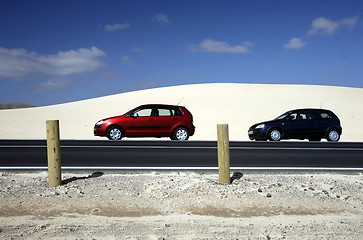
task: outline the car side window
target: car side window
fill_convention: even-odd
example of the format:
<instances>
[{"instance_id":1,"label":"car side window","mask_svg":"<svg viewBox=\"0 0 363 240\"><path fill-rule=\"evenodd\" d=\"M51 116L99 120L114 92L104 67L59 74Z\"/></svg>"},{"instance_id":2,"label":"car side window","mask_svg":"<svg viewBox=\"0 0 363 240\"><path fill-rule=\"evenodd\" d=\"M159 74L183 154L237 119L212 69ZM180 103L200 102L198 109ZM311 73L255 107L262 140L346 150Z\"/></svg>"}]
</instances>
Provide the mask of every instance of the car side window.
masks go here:
<instances>
[{"instance_id":1,"label":"car side window","mask_svg":"<svg viewBox=\"0 0 363 240\"><path fill-rule=\"evenodd\" d=\"M163 108L159 108L158 111L158 116L172 116L171 110L169 109Z\"/></svg>"},{"instance_id":2,"label":"car side window","mask_svg":"<svg viewBox=\"0 0 363 240\"><path fill-rule=\"evenodd\" d=\"M298 120L308 120L312 119L312 114L309 112L300 112L297 117Z\"/></svg>"},{"instance_id":3,"label":"car side window","mask_svg":"<svg viewBox=\"0 0 363 240\"><path fill-rule=\"evenodd\" d=\"M295 112L296 113L291 113L288 118L289 120L293 120L292 121L297 119L298 114Z\"/></svg>"},{"instance_id":4,"label":"car side window","mask_svg":"<svg viewBox=\"0 0 363 240\"><path fill-rule=\"evenodd\" d=\"M181 116L182 115L182 111L178 108L176 107L172 109L173 116Z\"/></svg>"},{"instance_id":5,"label":"car side window","mask_svg":"<svg viewBox=\"0 0 363 240\"><path fill-rule=\"evenodd\" d=\"M309 112L294 112L289 115L289 120L293 121L296 120L308 120L313 118L311 113Z\"/></svg>"},{"instance_id":6,"label":"car side window","mask_svg":"<svg viewBox=\"0 0 363 240\"><path fill-rule=\"evenodd\" d=\"M151 116L152 110L151 108L144 108L142 109L137 109L134 113L135 116L140 117L147 117Z\"/></svg>"},{"instance_id":7,"label":"car side window","mask_svg":"<svg viewBox=\"0 0 363 240\"><path fill-rule=\"evenodd\" d=\"M328 113L326 112L322 112L319 114L320 118L325 119L330 119L333 117Z\"/></svg>"}]
</instances>

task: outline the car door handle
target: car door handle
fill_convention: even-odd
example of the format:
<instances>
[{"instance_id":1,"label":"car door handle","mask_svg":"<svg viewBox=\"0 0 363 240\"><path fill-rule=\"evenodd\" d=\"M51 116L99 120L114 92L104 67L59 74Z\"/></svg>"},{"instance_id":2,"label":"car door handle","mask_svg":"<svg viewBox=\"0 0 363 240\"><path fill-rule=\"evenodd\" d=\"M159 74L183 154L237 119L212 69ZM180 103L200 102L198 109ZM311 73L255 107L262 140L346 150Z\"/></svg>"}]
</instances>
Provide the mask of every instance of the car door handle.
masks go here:
<instances>
[{"instance_id":1,"label":"car door handle","mask_svg":"<svg viewBox=\"0 0 363 240\"><path fill-rule=\"evenodd\" d=\"M173 120L178 120L178 118L173 118Z\"/></svg>"},{"instance_id":2,"label":"car door handle","mask_svg":"<svg viewBox=\"0 0 363 240\"><path fill-rule=\"evenodd\" d=\"M154 119L150 118L149 121L152 121Z\"/></svg>"}]
</instances>

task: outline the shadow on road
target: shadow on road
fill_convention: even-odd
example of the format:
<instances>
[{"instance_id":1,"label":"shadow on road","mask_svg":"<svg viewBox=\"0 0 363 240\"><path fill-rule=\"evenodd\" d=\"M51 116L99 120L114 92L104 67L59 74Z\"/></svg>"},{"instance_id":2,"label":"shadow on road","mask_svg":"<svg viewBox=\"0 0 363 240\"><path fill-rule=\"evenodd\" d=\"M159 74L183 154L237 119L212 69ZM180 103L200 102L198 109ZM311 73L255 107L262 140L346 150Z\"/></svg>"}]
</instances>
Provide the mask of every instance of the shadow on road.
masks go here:
<instances>
[{"instance_id":1,"label":"shadow on road","mask_svg":"<svg viewBox=\"0 0 363 240\"><path fill-rule=\"evenodd\" d=\"M90 175L86 177L73 177L68 179L62 180L62 185L65 185L71 182L84 179L94 178L102 176L105 173L101 172L95 172Z\"/></svg>"}]
</instances>

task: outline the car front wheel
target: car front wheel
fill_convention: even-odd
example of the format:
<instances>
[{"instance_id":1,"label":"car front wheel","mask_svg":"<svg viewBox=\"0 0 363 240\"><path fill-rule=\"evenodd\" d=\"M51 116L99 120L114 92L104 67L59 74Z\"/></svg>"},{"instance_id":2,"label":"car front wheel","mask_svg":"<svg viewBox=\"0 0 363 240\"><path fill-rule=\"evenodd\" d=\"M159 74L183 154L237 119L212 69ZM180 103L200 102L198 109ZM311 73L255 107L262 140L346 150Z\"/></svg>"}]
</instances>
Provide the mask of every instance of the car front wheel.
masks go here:
<instances>
[{"instance_id":1,"label":"car front wheel","mask_svg":"<svg viewBox=\"0 0 363 240\"><path fill-rule=\"evenodd\" d=\"M123 133L121 128L116 126L113 126L109 128L107 132L107 136L109 140L121 140L122 138Z\"/></svg>"},{"instance_id":2,"label":"car front wheel","mask_svg":"<svg viewBox=\"0 0 363 240\"><path fill-rule=\"evenodd\" d=\"M340 137L340 134L335 130L329 130L327 134L327 135L326 139L329 141L339 141Z\"/></svg>"},{"instance_id":3,"label":"car front wheel","mask_svg":"<svg viewBox=\"0 0 363 240\"><path fill-rule=\"evenodd\" d=\"M183 127L181 127L177 128L174 132L173 136L170 138L173 140L185 141L188 140L189 137L189 133L187 129Z\"/></svg>"},{"instance_id":4,"label":"car front wheel","mask_svg":"<svg viewBox=\"0 0 363 240\"><path fill-rule=\"evenodd\" d=\"M282 137L282 134L280 130L276 129L273 129L269 131L269 133L268 137L270 141L280 141Z\"/></svg>"}]
</instances>

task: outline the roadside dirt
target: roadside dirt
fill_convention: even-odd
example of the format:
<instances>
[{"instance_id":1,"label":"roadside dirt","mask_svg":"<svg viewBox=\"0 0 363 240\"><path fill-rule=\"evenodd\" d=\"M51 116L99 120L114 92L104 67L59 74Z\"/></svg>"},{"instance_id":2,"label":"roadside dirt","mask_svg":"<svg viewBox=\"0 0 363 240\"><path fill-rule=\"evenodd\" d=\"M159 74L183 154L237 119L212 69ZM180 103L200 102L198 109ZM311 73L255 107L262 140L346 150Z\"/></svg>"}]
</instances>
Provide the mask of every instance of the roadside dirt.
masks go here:
<instances>
[{"instance_id":1,"label":"roadside dirt","mask_svg":"<svg viewBox=\"0 0 363 240\"><path fill-rule=\"evenodd\" d=\"M48 188L46 172L24 173L0 172L0 239L317 239L361 239L363 235L363 173L259 173L255 172L235 173L231 185L218 184L218 173L184 172L165 172L113 173L109 172L81 173L63 172L63 186Z\"/></svg>"}]
</instances>

